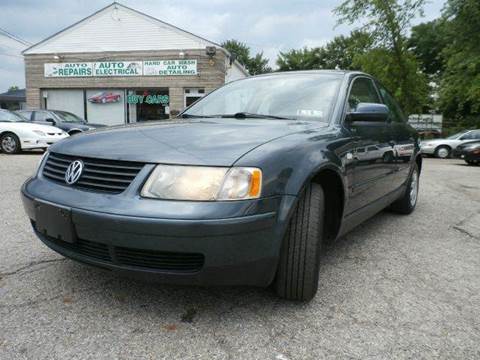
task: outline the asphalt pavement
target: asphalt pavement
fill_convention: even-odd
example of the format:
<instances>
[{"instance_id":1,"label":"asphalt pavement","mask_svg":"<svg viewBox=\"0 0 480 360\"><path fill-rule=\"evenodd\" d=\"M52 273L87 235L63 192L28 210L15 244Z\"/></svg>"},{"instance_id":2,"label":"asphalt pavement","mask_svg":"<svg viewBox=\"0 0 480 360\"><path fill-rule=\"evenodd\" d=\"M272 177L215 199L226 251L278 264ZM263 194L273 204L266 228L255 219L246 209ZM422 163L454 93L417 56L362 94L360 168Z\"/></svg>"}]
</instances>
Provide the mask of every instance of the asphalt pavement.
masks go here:
<instances>
[{"instance_id":1,"label":"asphalt pavement","mask_svg":"<svg viewBox=\"0 0 480 360\"><path fill-rule=\"evenodd\" d=\"M33 171L40 158L38 154L0 155L0 359L344 359L480 359L480 167L471 167L458 160L425 159L420 185L419 203L413 215L403 216L384 211L342 238L328 250L321 267L318 296L309 303L297 303L280 300L268 289L246 288L206 288L171 286L129 280L106 271L86 266L63 258L46 247L34 236L23 210L19 194L20 185Z\"/></svg>"}]
</instances>

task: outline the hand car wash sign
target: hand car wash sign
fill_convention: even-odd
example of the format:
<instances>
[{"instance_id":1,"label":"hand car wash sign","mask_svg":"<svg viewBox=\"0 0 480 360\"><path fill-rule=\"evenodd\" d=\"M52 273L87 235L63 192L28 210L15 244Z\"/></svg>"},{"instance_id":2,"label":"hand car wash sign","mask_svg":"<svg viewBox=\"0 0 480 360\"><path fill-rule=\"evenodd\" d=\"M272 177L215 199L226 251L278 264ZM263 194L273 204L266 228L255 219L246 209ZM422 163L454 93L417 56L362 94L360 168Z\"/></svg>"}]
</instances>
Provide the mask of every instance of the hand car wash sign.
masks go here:
<instances>
[{"instance_id":1,"label":"hand car wash sign","mask_svg":"<svg viewBox=\"0 0 480 360\"><path fill-rule=\"evenodd\" d=\"M48 63L44 64L44 77L104 77L127 76L180 76L197 75L197 59L182 59L180 60L159 60L137 61L115 61L93 62L71 63Z\"/></svg>"}]
</instances>

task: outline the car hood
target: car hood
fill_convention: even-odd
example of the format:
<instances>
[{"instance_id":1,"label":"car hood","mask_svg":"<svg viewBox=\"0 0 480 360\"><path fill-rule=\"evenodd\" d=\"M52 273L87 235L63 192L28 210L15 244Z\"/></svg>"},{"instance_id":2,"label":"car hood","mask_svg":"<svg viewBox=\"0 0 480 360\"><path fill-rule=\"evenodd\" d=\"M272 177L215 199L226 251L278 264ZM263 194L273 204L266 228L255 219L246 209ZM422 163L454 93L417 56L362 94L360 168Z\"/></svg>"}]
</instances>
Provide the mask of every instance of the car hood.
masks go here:
<instances>
[{"instance_id":1,"label":"car hood","mask_svg":"<svg viewBox=\"0 0 480 360\"><path fill-rule=\"evenodd\" d=\"M316 128L326 127L326 123L284 120L244 119L212 119L194 119L145 123L125 126L100 129L89 133L79 134L65 141L52 146L51 151L76 156L158 163L210 165L225 166L232 165L236 160L246 153L259 146L274 139L298 132L307 131Z\"/></svg>"},{"instance_id":2,"label":"car hood","mask_svg":"<svg viewBox=\"0 0 480 360\"><path fill-rule=\"evenodd\" d=\"M89 130L93 128L95 129L100 127L104 127L104 125L98 124L83 123L67 122L63 122L61 123L63 127L64 128L69 130L78 129L84 131L85 131Z\"/></svg>"},{"instance_id":3,"label":"car hood","mask_svg":"<svg viewBox=\"0 0 480 360\"><path fill-rule=\"evenodd\" d=\"M64 131L54 126L38 124L29 122L12 122L10 123L1 123L2 127L8 127L8 129L15 130L20 130L29 131L38 130L47 133L60 133Z\"/></svg>"}]
</instances>

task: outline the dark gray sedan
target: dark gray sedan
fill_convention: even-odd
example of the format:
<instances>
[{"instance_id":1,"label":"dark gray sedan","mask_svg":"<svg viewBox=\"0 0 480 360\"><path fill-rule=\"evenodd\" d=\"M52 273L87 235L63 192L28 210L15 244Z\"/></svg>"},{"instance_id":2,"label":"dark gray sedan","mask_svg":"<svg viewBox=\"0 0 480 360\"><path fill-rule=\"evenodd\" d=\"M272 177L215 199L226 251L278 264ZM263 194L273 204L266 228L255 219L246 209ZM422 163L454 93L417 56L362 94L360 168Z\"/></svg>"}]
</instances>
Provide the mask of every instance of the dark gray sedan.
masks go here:
<instances>
[{"instance_id":1,"label":"dark gray sedan","mask_svg":"<svg viewBox=\"0 0 480 360\"><path fill-rule=\"evenodd\" d=\"M180 284L274 286L279 296L289 299L310 300L317 291L320 260L325 245L386 207L403 214L410 214L415 208L422 162L417 134L407 123L404 115L392 96L373 78L363 73L335 71L311 71L273 74L249 78L227 84L191 106L175 120L104 129L78 135L51 147L42 160L36 174L22 186L23 203L36 234L50 248L72 259L109 269Z\"/></svg>"}]
</instances>

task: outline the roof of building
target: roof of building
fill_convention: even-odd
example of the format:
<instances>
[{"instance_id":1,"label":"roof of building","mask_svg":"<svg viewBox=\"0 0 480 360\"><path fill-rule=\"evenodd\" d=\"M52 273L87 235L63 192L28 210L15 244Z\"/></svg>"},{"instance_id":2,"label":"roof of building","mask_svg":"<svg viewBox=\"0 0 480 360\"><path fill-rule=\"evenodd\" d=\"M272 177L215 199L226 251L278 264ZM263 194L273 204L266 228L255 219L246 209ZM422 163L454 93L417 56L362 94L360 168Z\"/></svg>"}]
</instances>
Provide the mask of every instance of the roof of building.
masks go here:
<instances>
[{"instance_id":1,"label":"roof of building","mask_svg":"<svg viewBox=\"0 0 480 360\"><path fill-rule=\"evenodd\" d=\"M10 101L21 102L25 102L26 97L25 94L25 89L20 89L16 90L11 90L0 94L0 101Z\"/></svg>"},{"instance_id":2,"label":"roof of building","mask_svg":"<svg viewBox=\"0 0 480 360\"><path fill-rule=\"evenodd\" d=\"M208 46L213 46L222 50L229 57L229 52L218 44L168 23L114 1L113 3L105 7L35 44L23 50L22 54L26 55L37 54L54 54L100 52L138 51L161 50L181 50L204 49ZM243 73L248 74L244 67L235 61L235 65L240 68Z\"/></svg>"}]
</instances>

